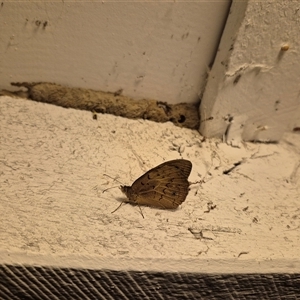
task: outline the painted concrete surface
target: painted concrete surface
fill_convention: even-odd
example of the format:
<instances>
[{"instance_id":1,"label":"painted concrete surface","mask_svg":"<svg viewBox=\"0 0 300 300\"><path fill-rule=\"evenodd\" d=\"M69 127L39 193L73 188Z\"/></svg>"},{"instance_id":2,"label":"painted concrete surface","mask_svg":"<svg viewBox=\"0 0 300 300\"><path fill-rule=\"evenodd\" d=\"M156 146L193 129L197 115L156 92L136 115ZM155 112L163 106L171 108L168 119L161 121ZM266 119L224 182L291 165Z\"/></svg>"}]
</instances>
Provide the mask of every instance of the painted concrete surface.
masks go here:
<instances>
[{"instance_id":1,"label":"painted concrete surface","mask_svg":"<svg viewBox=\"0 0 300 300\"><path fill-rule=\"evenodd\" d=\"M299 88L300 70L297 61L299 61L299 8L297 2L276 1L272 2L256 1L250 0L248 1L234 1L225 27L214 64L210 73L201 104L201 120L212 118L209 122L201 122L201 133L208 137L220 137L225 134L228 143L237 146L243 141L256 141L267 142L280 140L284 132L291 131L300 125L300 99Z\"/></svg>"},{"instance_id":2,"label":"painted concrete surface","mask_svg":"<svg viewBox=\"0 0 300 300\"><path fill-rule=\"evenodd\" d=\"M0 98L0 158L0 212L0 263L9 263L93 268L204 272L299 272L300 223L299 210L300 180L300 136L295 133L286 134L279 144L243 143L241 148L234 148L217 139L205 140L195 131L179 128L170 123L161 124L140 120L135 121L109 115L98 115L95 121L92 113L54 106L6 96ZM191 185L187 200L175 211L169 211L142 207L143 219L138 207L127 204L112 214L124 197L119 188L111 189L103 193L104 189L123 184L129 185L146 171L165 161L182 157L191 160L193 167L189 182L204 181L200 184Z\"/></svg>"},{"instance_id":3,"label":"painted concrete surface","mask_svg":"<svg viewBox=\"0 0 300 300\"><path fill-rule=\"evenodd\" d=\"M1 25L3 29L0 33L0 58L2 71L0 75L1 88L9 89L11 81L43 81L84 88L114 92L122 88L125 95L136 99L147 98L174 104L182 102L189 103L197 102L205 84L209 66L213 61L227 16L230 4L230 0L185 2L149 1L84 1L46 1L36 2L30 1L16 2L4 1L0 7Z\"/></svg>"}]
</instances>

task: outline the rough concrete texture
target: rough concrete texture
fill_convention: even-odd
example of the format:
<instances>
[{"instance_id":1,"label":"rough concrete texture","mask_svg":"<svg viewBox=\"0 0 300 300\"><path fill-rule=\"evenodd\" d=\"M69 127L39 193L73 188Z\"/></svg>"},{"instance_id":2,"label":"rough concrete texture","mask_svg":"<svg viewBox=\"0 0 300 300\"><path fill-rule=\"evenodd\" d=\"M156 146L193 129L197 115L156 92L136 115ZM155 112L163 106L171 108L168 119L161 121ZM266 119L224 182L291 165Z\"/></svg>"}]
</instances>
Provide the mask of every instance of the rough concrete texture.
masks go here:
<instances>
[{"instance_id":1,"label":"rough concrete texture","mask_svg":"<svg viewBox=\"0 0 300 300\"><path fill-rule=\"evenodd\" d=\"M99 114L96 120L91 112L69 109L22 99L3 96L0 100L0 128L1 132L0 173L0 263L6 263L106 269L206 272L299 272L300 218L299 205L300 183L300 136L296 133L285 134L279 144L243 143L241 148L233 148L219 140L202 138L197 131L177 127L170 123L159 124L151 121L131 120L125 118ZM120 185L119 181L128 185L149 169L165 161L182 157L191 161L193 166L189 181L193 182L203 180L202 184L193 185L185 201L177 210L171 211L142 207L143 219L138 207L126 204L113 214L111 213L125 197L117 187L104 193L103 189Z\"/></svg>"},{"instance_id":2,"label":"rough concrete texture","mask_svg":"<svg viewBox=\"0 0 300 300\"><path fill-rule=\"evenodd\" d=\"M201 123L201 133L208 137L221 137L224 133L227 138L227 142L238 147L240 141L280 141L284 132L291 131L300 126L300 105L299 88L300 70L295 61L299 61L299 9L297 1L272 1L274 2L249 0L250 1L233 1L214 64L208 78L201 104L201 119L212 118L211 122Z\"/></svg>"}]
</instances>

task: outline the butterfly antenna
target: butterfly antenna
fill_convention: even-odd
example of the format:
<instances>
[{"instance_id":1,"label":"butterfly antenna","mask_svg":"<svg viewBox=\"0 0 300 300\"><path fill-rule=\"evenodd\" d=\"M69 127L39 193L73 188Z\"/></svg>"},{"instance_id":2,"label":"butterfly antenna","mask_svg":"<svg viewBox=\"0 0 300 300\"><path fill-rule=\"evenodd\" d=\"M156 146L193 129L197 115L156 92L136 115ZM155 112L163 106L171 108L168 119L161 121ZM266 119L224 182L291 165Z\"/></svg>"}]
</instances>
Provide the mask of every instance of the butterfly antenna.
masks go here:
<instances>
[{"instance_id":1,"label":"butterfly antenna","mask_svg":"<svg viewBox=\"0 0 300 300\"><path fill-rule=\"evenodd\" d=\"M112 186L114 187L110 187L108 188L103 190L102 193L106 192L106 191L120 186Z\"/></svg>"},{"instance_id":2,"label":"butterfly antenna","mask_svg":"<svg viewBox=\"0 0 300 300\"><path fill-rule=\"evenodd\" d=\"M115 178L112 177L106 174L103 174L103 175L108 177L114 180L115 181L120 182L118 183L123 184ZM103 190L102 193L103 193L110 189L115 188L120 186L114 186Z\"/></svg>"},{"instance_id":3,"label":"butterfly antenna","mask_svg":"<svg viewBox=\"0 0 300 300\"><path fill-rule=\"evenodd\" d=\"M106 174L103 174L103 175L108 177L114 180L115 181L116 181L121 184L124 184L122 183L118 180L117 179L110 176Z\"/></svg>"},{"instance_id":4,"label":"butterfly antenna","mask_svg":"<svg viewBox=\"0 0 300 300\"><path fill-rule=\"evenodd\" d=\"M123 203L127 203L123 201L122 201L120 205L113 211L110 213L113 213L117 211L123 204Z\"/></svg>"}]
</instances>

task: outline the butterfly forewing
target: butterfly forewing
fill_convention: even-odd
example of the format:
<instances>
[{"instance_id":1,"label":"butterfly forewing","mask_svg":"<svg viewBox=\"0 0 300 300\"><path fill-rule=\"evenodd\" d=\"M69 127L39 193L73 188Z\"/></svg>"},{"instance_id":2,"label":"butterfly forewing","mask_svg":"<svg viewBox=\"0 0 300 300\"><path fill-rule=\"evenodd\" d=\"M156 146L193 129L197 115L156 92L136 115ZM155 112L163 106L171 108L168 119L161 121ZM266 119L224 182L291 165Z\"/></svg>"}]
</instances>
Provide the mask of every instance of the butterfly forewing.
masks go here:
<instances>
[{"instance_id":1,"label":"butterfly forewing","mask_svg":"<svg viewBox=\"0 0 300 300\"><path fill-rule=\"evenodd\" d=\"M168 161L152 169L147 172L142 176L135 181L137 181L145 176L150 180L151 179L159 178L159 180L165 179L169 180L172 178L183 178L187 179L189 176L191 171L192 165L190 161L181 159L177 159L179 160L174 160Z\"/></svg>"},{"instance_id":2,"label":"butterfly forewing","mask_svg":"<svg viewBox=\"0 0 300 300\"><path fill-rule=\"evenodd\" d=\"M187 160L179 159L166 162L150 170L136 180L131 187L121 187L121 189L126 195L131 203L150 206L159 208L176 209L185 199L189 190L189 186L188 177L191 171L192 163Z\"/></svg>"}]
</instances>

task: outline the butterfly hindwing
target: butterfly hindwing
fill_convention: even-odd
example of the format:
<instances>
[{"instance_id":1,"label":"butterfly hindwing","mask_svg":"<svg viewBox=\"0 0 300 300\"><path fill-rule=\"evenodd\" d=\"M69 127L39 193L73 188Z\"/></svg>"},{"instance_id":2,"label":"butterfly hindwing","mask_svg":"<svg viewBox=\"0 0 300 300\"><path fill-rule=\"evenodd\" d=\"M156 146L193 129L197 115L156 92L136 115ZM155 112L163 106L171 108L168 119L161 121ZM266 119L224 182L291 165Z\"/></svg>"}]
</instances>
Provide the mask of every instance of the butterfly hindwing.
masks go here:
<instances>
[{"instance_id":1,"label":"butterfly hindwing","mask_svg":"<svg viewBox=\"0 0 300 300\"><path fill-rule=\"evenodd\" d=\"M169 209L174 209L178 207L185 199L188 193L189 187L189 183L185 184L178 184L174 187L162 186L153 190L142 192L138 194L137 199L137 203L141 205L145 205L155 207Z\"/></svg>"}]
</instances>

